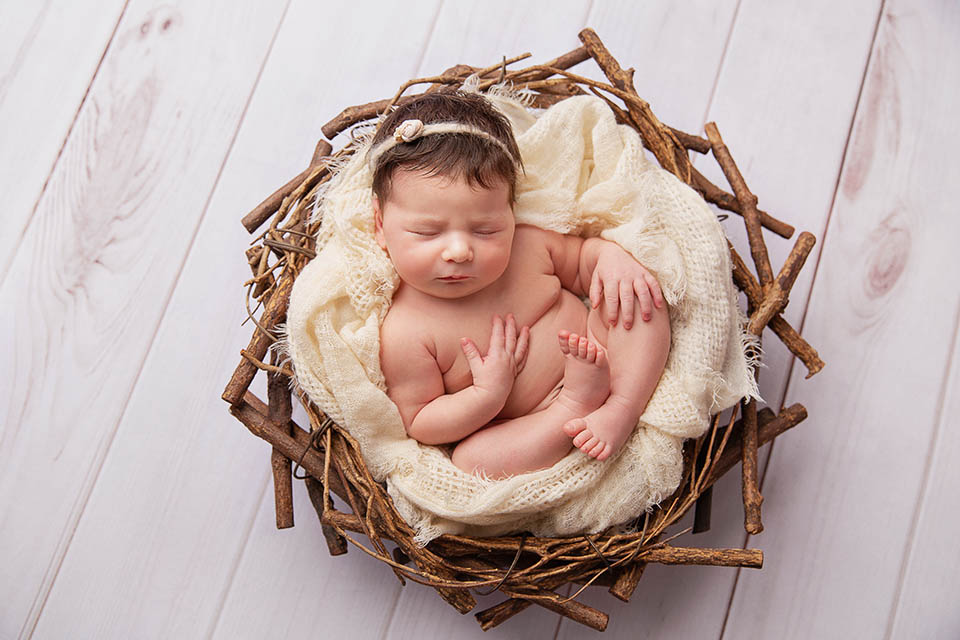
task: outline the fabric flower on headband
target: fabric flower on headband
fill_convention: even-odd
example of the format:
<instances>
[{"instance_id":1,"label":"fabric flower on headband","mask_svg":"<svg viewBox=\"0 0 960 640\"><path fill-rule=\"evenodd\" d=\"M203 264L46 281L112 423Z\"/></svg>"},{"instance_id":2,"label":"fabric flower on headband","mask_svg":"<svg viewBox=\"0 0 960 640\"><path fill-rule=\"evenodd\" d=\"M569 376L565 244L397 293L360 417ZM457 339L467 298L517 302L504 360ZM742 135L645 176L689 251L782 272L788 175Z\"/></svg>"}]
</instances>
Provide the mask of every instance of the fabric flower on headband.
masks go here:
<instances>
[{"instance_id":1,"label":"fabric flower on headband","mask_svg":"<svg viewBox=\"0 0 960 640\"><path fill-rule=\"evenodd\" d=\"M422 121L418 119L404 120L395 130L394 137L397 142L410 142L417 139L423 131L424 125Z\"/></svg>"}]
</instances>

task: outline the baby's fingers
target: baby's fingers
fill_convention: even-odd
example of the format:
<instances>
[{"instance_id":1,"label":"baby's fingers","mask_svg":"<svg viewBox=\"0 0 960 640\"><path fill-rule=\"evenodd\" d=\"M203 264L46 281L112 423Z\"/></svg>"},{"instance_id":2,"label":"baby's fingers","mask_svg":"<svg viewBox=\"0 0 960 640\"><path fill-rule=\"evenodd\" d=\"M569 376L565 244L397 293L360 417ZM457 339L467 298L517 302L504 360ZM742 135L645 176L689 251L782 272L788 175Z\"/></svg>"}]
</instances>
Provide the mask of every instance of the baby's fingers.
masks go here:
<instances>
[{"instance_id":1,"label":"baby's fingers","mask_svg":"<svg viewBox=\"0 0 960 640\"><path fill-rule=\"evenodd\" d=\"M515 352L517 343L517 331L515 318L512 313L506 315L505 334L505 349L508 354L511 354Z\"/></svg>"},{"instance_id":2,"label":"baby's fingers","mask_svg":"<svg viewBox=\"0 0 960 640\"><path fill-rule=\"evenodd\" d=\"M503 351L505 342L504 323L500 316L495 314L493 317L492 322L491 337L488 351L488 355L496 351Z\"/></svg>"},{"instance_id":3,"label":"baby's fingers","mask_svg":"<svg viewBox=\"0 0 960 640\"><path fill-rule=\"evenodd\" d=\"M647 271L644 275L645 282L653 298L653 303L656 308L661 308L664 302L661 288L656 278Z\"/></svg>"},{"instance_id":4,"label":"baby's fingers","mask_svg":"<svg viewBox=\"0 0 960 640\"><path fill-rule=\"evenodd\" d=\"M649 321L652 317L653 304L651 299L651 295L645 282L641 280L637 280L634 284L634 289L637 295L637 301L640 307L641 314L643 321Z\"/></svg>"},{"instance_id":5,"label":"baby's fingers","mask_svg":"<svg viewBox=\"0 0 960 640\"><path fill-rule=\"evenodd\" d=\"M595 308L599 306L601 299L602 284L599 275L599 269L594 269L589 290L589 298L591 303L591 307Z\"/></svg>"},{"instance_id":6,"label":"baby's fingers","mask_svg":"<svg viewBox=\"0 0 960 640\"><path fill-rule=\"evenodd\" d=\"M524 326L521 330L517 343L514 357L517 364L517 374L523 369L529 349L529 340L530 332L528 326Z\"/></svg>"},{"instance_id":7,"label":"baby's fingers","mask_svg":"<svg viewBox=\"0 0 960 640\"><path fill-rule=\"evenodd\" d=\"M474 342L468 338L464 337L460 339L460 343L472 375L476 378L482 364L482 358Z\"/></svg>"},{"instance_id":8,"label":"baby's fingers","mask_svg":"<svg viewBox=\"0 0 960 640\"><path fill-rule=\"evenodd\" d=\"M620 302L622 313L623 327L628 330L633 326L634 316L634 291L629 282L621 281L619 286L620 292Z\"/></svg>"},{"instance_id":9,"label":"baby's fingers","mask_svg":"<svg viewBox=\"0 0 960 640\"><path fill-rule=\"evenodd\" d=\"M607 321L610 326L615 326L619 308L619 292L618 288L604 287L604 297L606 304Z\"/></svg>"}]
</instances>

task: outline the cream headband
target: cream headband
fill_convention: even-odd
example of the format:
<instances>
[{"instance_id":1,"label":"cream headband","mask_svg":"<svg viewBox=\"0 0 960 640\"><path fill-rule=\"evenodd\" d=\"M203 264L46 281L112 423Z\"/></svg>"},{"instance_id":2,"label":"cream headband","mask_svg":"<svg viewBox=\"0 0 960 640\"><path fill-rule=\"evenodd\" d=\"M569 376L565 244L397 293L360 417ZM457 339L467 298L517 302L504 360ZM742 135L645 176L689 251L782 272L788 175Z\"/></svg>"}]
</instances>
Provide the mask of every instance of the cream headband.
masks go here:
<instances>
[{"instance_id":1,"label":"cream headband","mask_svg":"<svg viewBox=\"0 0 960 640\"><path fill-rule=\"evenodd\" d=\"M377 159L384 153L396 145L416 140L427 135L447 133L466 133L486 139L501 148L508 158L514 159L513 155L505 144L501 140L478 128L457 122L445 122L425 124L419 119L404 120L397 126L392 137L383 141L368 152L368 160L371 171L375 171Z\"/></svg>"}]
</instances>

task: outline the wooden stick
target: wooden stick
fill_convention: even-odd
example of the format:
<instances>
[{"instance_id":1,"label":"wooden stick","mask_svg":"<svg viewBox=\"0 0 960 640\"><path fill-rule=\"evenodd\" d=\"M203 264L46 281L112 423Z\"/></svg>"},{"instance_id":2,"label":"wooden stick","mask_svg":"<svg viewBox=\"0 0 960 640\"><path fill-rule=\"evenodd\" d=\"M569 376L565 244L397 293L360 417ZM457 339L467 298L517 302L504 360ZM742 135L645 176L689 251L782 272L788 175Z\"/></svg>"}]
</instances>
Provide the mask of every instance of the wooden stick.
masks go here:
<instances>
[{"instance_id":1,"label":"wooden stick","mask_svg":"<svg viewBox=\"0 0 960 640\"><path fill-rule=\"evenodd\" d=\"M639 554L638 557L647 562L654 562L673 565L699 565L756 568L762 568L763 560L762 550L754 549L711 549L674 547L666 545Z\"/></svg>"},{"instance_id":2,"label":"wooden stick","mask_svg":"<svg viewBox=\"0 0 960 640\"><path fill-rule=\"evenodd\" d=\"M774 415L772 411L766 408L758 412L758 446L763 446L784 432L802 422L807 416L806 408L799 404L795 404L790 407L782 410L779 415ZM742 436L737 432L742 432L743 426L742 418L734 426L734 432L722 454L716 461L710 473L704 482L704 486L711 486L742 459Z\"/></svg>"},{"instance_id":3,"label":"wooden stick","mask_svg":"<svg viewBox=\"0 0 960 640\"><path fill-rule=\"evenodd\" d=\"M721 189L715 185L695 168L691 166L691 170L693 181L693 187L700 192L704 199L716 205L720 208L742 216L742 206L733 195ZM795 231L794 227L771 216L763 210L758 209L762 226L788 240Z\"/></svg>"},{"instance_id":4,"label":"wooden stick","mask_svg":"<svg viewBox=\"0 0 960 640\"><path fill-rule=\"evenodd\" d=\"M604 631L608 625L609 617L606 613L575 600L570 600L562 602L548 598L539 598L532 600L537 604L545 608L598 631Z\"/></svg>"},{"instance_id":5,"label":"wooden stick","mask_svg":"<svg viewBox=\"0 0 960 640\"><path fill-rule=\"evenodd\" d=\"M728 149L724 143L714 122L710 122L705 125L705 131L711 143L713 153L716 159L734 192L737 200L741 205L751 251L761 286L765 290L773 282L773 274L765 244L763 239L759 213L757 209L757 198L748 188Z\"/></svg>"},{"instance_id":6,"label":"wooden stick","mask_svg":"<svg viewBox=\"0 0 960 640\"><path fill-rule=\"evenodd\" d=\"M327 123L320 128L325 137L331 141L338 133L355 124L375 118L385 111L391 103L391 99L384 99L360 105L348 107ZM401 97L394 103L400 106L422 94L414 94Z\"/></svg>"},{"instance_id":7,"label":"wooden stick","mask_svg":"<svg viewBox=\"0 0 960 640\"><path fill-rule=\"evenodd\" d=\"M693 533L700 533L708 531L711 526L712 494L712 487L709 487L702 491L696 502L694 518Z\"/></svg>"},{"instance_id":8,"label":"wooden stick","mask_svg":"<svg viewBox=\"0 0 960 640\"><path fill-rule=\"evenodd\" d=\"M241 222L249 233L253 233L278 210L284 199L288 196L307 179L313 170L324 158L332 153L332 147L326 140L320 140L317 144L310 165L306 169L286 183L262 202L249 213L242 218Z\"/></svg>"},{"instance_id":9,"label":"wooden stick","mask_svg":"<svg viewBox=\"0 0 960 640\"><path fill-rule=\"evenodd\" d=\"M324 492L323 485L313 477L308 475L305 479L305 484L312 504L320 520L322 532L326 541L330 555L335 556L346 554L348 551L348 544L345 538L339 534L333 526L324 522L322 517L323 509Z\"/></svg>"},{"instance_id":10,"label":"wooden stick","mask_svg":"<svg viewBox=\"0 0 960 640\"><path fill-rule=\"evenodd\" d=\"M590 58L591 56L585 47L581 46L573 50L539 66L560 69L568 69ZM540 69L532 71L524 70L518 70L507 74L506 80L514 82L516 84L531 82L547 79L552 75L550 72Z\"/></svg>"},{"instance_id":11,"label":"wooden stick","mask_svg":"<svg viewBox=\"0 0 960 640\"><path fill-rule=\"evenodd\" d=\"M758 438L758 429L757 406L755 398L743 405L742 479L744 510L744 523L745 529L749 534L754 535L763 531L761 516L761 507L763 499L758 487L758 464L757 460Z\"/></svg>"},{"instance_id":12,"label":"wooden stick","mask_svg":"<svg viewBox=\"0 0 960 640\"><path fill-rule=\"evenodd\" d=\"M273 473L275 501L276 525L278 529L294 527L293 496L291 469L291 461L274 447L271 452L271 465ZM286 377L278 373L268 373L268 419L292 435L289 425L292 413L291 395L287 383ZM279 359L275 350L271 355L271 364L277 367Z\"/></svg>"},{"instance_id":13,"label":"wooden stick","mask_svg":"<svg viewBox=\"0 0 960 640\"><path fill-rule=\"evenodd\" d=\"M696 151L701 154L705 154L710 151L711 147L710 141L699 136L687 133L673 127L669 128L685 148Z\"/></svg>"},{"instance_id":14,"label":"wooden stick","mask_svg":"<svg viewBox=\"0 0 960 640\"><path fill-rule=\"evenodd\" d=\"M257 359L262 360L269 346L274 342L274 338L263 330L269 331L285 319L295 275L292 269L285 269L268 301L259 321L259 325L255 330L246 351ZM256 366L243 356L239 365L235 371L221 397L232 405L236 405L242 401L244 395L258 370Z\"/></svg>"},{"instance_id":15,"label":"wooden stick","mask_svg":"<svg viewBox=\"0 0 960 640\"><path fill-rule=\"evenodd\" d=\"M633 83L634 69L624 70L603 44L593 29L586 28L578 34L581 41L614 87L633 96L637 99L627 102L627 107L635 122L644 141L664 169L668 170L682 180L689 183L690 169L689 159L683 154L675 153L676 149L671 149L665 141L663 133L666 129L649 108L648 104L637 96Z\"/></svg>"},{"instance_id":16,"label":"wooden stick","mask_svg":"<svg viewBox=\"0 0 960 640\"><path fill-rule=\"evenodd\" d=\"M629 602L637 586L646 566L646 562L635 562L620 570L614 583L608 590L612 595L625 602Z\"/></svg>"},{"instance_id":17,"label":"wooden stick","mask_svg":"<svg viewBox=\"0 0 960 640\"><path fill-rule=\"evenodd\" d=\"M790 291L816 240L814 236L807 232L802 232L798 238L786 261L775 279L768 288L762 300L751 317L748 326L748 331L759 336L764 326L768 324L775 314L780 313L787 303Z\"/></svg>"},{"instance_id":18,"label":"wooden stick","mask_svg":"<svg viewBox=\"0 0 960 640\"><path fill-rule=\"evenodd\" d=\"M807 378L822 370L824 363L819 357L818 352L807 343L780 314L775 314L768 325L792 353L801 360L808 370ZM732 275L735 283L746 295L751 311L759 305L763 299L762 290L743 260L731 245L730 248L733 267Z\"/></svg>"}]
</instances>

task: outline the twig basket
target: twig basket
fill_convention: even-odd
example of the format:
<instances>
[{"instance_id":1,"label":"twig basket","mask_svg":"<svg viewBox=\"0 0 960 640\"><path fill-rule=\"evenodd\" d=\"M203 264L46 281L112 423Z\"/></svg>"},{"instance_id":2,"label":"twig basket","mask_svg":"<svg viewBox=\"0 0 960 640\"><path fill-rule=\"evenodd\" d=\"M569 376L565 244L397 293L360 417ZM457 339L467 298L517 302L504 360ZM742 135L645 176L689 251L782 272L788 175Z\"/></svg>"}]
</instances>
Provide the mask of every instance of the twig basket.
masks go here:
<instances>
[{"instance_id":1,"label":"twig basket","mask_svg":"<svg viewBox=\"0 0 960 640\"><path fill-rule=\"evenodd\" d=\"M347 553L347 540L389 566L403 585L407 579L429 585L462 614L477 605L471 591L504 593L505 601L475 614L483 629L490 629L534 603L601 631L609 616L574 599L556 593L567 583L603 585L621 601L630 598L647 563L761 567L762 551L751 549L703 549L672 546L664 531L695 507L695 531L709 528L710 486L742 460L745 527L750 534L762 531L757 474L757 448L806 418L806 409L796 404L776 414L768 408L758 411L755 400L737 407L723 425L718 414L703 437L685 442L683 478L676 492L621 533L609 531L589 536L546 538L523 535L483 538L443 535L421 548L414 541L414 531L399 515L384 487L370 476L354 439L304 397L298 397L311 421L309 432L291 421L292 403L288 382L294 371L279 364L275 350L265 363L276 326L284 321L294 279L314 255L314 239L321 221L309 222L314 199L331 176L329 166L354 154L360 145L352 141L335 153L329 143L321 139L309 167L242 219L251 234L270 221L246 252L254 277L246 282L248 311L256 329L223 395L235 417L271 445L278 529L293 525L291 460L306 471L305 482L332 555ZM481 90L503 81L532 94L533 107L546 107L575 94L594 93L608 104L620 122L636 129L661 166L698 191L710 203L744 217L756 278L731 245L733 279L748 299L749 331L759 337L767 325L805 365L812 376L824 363L781 315L793 284L815 241L811 233L801 233L782 268L774 276L762 234L762 228L789 239L795 229L760 210L713 123L705 125L706 138L662 125L632 86L633 69L623 70L590 28L579 33L583 46L542 65L512 71L506 68L529 54L482 69L460 64L435 77L410 80L390 99L348 108L321 129L329 140L350 127L374 120L391 106L413 98L404 94L410 86L428 84L427 93L460 86L469 75L478 74ZM711 183L690 164L689 152L714 155L734 192L730 193ZM606 84L573 74L567 69L592 57L610 81ZM266 404L247 389L260 369L268 376L268 400ZM349 505L349 513L334 508L331 491ZM353 534L363 533L370 543L360 542ZM259 309L249 309L252 297Z\"/></svg>"}]
</instances>

